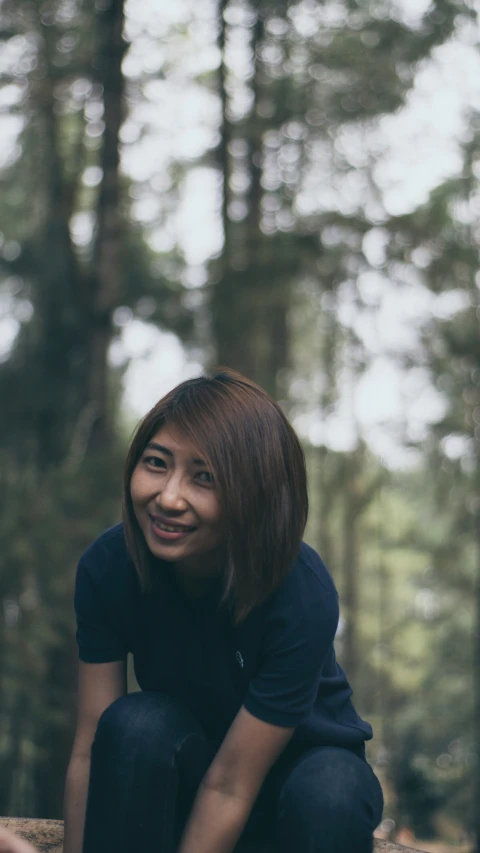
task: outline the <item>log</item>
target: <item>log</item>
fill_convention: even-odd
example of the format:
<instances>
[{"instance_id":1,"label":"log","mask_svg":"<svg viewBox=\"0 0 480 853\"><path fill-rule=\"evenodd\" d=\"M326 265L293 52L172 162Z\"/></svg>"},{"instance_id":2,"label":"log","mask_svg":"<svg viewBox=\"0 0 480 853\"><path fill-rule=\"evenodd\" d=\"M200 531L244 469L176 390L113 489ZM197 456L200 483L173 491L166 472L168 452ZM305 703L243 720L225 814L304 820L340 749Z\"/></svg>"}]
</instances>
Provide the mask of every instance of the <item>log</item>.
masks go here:
<instances>
[{"instance_id":1,"label":"log","mask_svg":"<svg viewBox=\"0 0 480 853\"><path fill-rule=\"evenodd\" d=\"M62 853L63 847L63 821L39 819L4 817L0 817L0 824L28 841L37 848L40 853ZM403 853L413 849L385 840L374 839L374 853ZM272 850L268 851L263 845L243 844L238 846L238 853L275 853Z\"/></svg>"},{"instance_id":2,"label":"log","mask_svg":"<svg viewBox=\"0 0 480 853\"><path fill-rule=\"evenodd\" d=\"M31 843L42 853L62 853L63 847L63 821L57 820L49 820L22 818L4 817L0 817L0 824Z\"/></svg>"}]
</instances>

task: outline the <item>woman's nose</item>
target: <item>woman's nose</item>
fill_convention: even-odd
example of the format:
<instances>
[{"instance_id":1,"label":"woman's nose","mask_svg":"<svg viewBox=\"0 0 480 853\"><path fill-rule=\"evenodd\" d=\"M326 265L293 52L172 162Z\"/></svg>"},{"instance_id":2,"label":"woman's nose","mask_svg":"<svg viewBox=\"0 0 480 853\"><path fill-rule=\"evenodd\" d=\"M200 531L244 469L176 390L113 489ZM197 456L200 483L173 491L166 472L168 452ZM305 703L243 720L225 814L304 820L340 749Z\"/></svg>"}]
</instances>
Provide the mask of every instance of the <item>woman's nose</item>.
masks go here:
<instances>
[{"instance_id":1,"label":"woman's nose","mask_svg":"<svg viewBox=\"0 0 480 853\"><path fill-rule=\"evenodd\" d=\"M171 476L163 480L162 486L158 493L156 498L157 504L165 509L176 510L185 508L186 502L183 485L181 479L175 476Z\"/></svg>"}]
</instances>

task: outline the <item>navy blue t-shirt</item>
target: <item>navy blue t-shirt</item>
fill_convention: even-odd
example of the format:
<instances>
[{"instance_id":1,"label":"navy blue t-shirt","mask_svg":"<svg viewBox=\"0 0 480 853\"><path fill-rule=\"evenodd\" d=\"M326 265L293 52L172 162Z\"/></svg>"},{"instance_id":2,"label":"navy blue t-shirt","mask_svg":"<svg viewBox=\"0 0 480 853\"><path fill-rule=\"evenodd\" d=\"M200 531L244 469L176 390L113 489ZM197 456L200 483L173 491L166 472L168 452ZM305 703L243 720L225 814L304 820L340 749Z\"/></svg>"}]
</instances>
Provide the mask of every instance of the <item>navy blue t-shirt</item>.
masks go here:
<instances>
[{"instance_id":1,"label":"navy blue t-shirt","mask_svg":"<svg viewBox=\"0 0 480 853\"><path fill-rule=\"evenodd\" d=\"M233 625L228 608L218 608L220 590L197 600L188 597L176 582L172 564L158 562L159 576L152 592L143 593L120 524L104 532L84 553L78 565L75 596L80 660L93 663L117 661L132 653L137 681L142 690L157 690L180 700L190 709L214 744L219 746L242 704L254 716L273 725L296 728L291 744L302 749L317 745L339 745L361 752L365 740L372 738L371 726L358 716L350 699L352 691L344 673L336 661L333 643L338 621L338 598L333 581L317 552L303 542L296 560L279 589L252 611L239 626Z\"/></svg>"}]
</instances>

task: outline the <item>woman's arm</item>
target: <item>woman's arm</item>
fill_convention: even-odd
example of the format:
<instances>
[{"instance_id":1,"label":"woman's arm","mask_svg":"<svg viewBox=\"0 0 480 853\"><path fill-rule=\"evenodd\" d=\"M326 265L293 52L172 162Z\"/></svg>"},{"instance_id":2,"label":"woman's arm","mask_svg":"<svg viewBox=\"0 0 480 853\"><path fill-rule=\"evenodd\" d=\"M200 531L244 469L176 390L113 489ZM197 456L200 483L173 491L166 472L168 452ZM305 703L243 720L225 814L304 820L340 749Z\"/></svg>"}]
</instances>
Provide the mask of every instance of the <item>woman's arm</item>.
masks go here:
<instances>
[{"instance_id":1,"label":"woman's arm","mask_svg":"<svg viewBox=\"0 0 480 853\"><path fill-rule=\"evenodd\" d=\"M233 722L219 750L201 783L177 853L231 853L243 830L262 784L269 770L280 755L292 736L294 729L275 726L257 719L242 707Z\"/></svg>"},{"instance_id":2,"label":"woman's arm","mask_svg":"<svg viewBox=\"0 0 480 853\"><path fill-rule=\"evenodd\" d=\"M96 664L80 662L79 666L77 728L66 779L64 805L65 832L64 837L64 853L82 853L83 835L90 768L90 752L99 717L108 706L127 691L126 680L126 666L124 661Z\"/></svg>"}]
</instances>

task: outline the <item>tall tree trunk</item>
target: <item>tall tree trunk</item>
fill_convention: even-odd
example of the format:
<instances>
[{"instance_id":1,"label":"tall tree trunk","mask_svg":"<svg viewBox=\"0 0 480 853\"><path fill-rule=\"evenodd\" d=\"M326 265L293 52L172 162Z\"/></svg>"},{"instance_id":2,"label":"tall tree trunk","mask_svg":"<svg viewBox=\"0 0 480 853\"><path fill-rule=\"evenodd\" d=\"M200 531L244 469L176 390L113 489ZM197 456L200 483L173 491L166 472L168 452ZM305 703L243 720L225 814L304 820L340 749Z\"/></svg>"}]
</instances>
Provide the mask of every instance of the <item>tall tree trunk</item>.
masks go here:
<instances>
[{"instance_id":1,"label":"tall tree trunk","mask_svg":"<svg viewBox=\"0 0 480 853\"><path fill-rule=\"evenodd\" d=\"M335 570L332 523L333 509L337 492L338 472L338 456L324 445L318 449L319 461L317 479L317 488L320 500L320 507L318 525L320 546L322 555L331 572ZM337 376L339 353L339 326L336 313L328 314L324 313L320 332L321 340L320 368L322 373L323 387L319 400L322 419L326 417L327 412L337 399Z\"/></svg>"},{"instance_id":2,"label":"tall tree trunk","mask_svg":"<svg viewBox=\"0 0 480 853\"><path fill-rule=\"evenodd\" d=\"M96 209L96 231L93 268L89 274L80 270L71 241L69 227L72 188L67 186L59 136L59 115L56 107L55 28L38 21L38 30L44 37L44 56L48 73L38 82L39 124L46 171L42 227L37 244L39 283L34 331L37 337L33 349L40 354L31 367L45 392L40 401L33 431L38 445L38 463L41 473L37 478L43 500L48 504L48 489L58 487L57 476L60 466L65 470L72 454L72 441L81 426L83 451L101 446L111 430L107 383L108 349L111 338L111 316L121 297L120 261L119 172L119 131L122 119L123 80L121 64L125 49L122 33L124 20L123 0L114 0L91 13L96 25L96 51L93 62L97 80L103 87L105 128L100 163L103 173ZM43 725L29 735L36 750L33 774L35 778L36 803L45 817L60 817L63 781L71 743L74 718L72 703L75 673L74 639L62 605L71 592L66 586L60 589L52 576L51 555L58 556L53 542L46 546L41 534L34 569L41 611L50 614L49 635L36 635L34 629L26 625L22 627L26 637L36 636L35 651L42 664L42 669L33 667L31 690L23 696L28 708L24 719L34 719L35 703L41 688ZM14 727L10 735L17 762L21 745ZM9 787L9 797L16 797L23 787ZM54 760L48 759L54 737L56 747ZM29 499L38 500L38 488L29 492ZM52 512L58 511L60 505L52 498ZM51 633L58 637L58 644L51 643ZM48 787L41 781L49 778Z\"/></svg>"},{"instance_id":3,"label":"tall tree trunk","mask_svg":"<svg viewBox=\"0 0 480 853\"><path fill-rule=\"evenodd\" d=\"M220 139L216 151L216 160L222 183L221 215L224 241L222 256L222 264L223 268L228 263L230 234L229 229L228 209L229 189L228 185L230 173L228 148L229 138L229 124L227 118L227 72L225 62L225 49L226 31L225 12L229 0L219 0L218 4L217 27L217 45L220 55L218 74L218 91L221 107Z\"/></svg>"},{"instance_id":4,"label":"tall tree trunk","mask_svg":"<svg viewBox=\"0 0 480 853\"><path fill-rule=\"evenodd\" d=\"M252 34L253 76L252 82L253 100L252 113L249 120L248 147L248 162L250 177L250 185L246 196L247 204L247 215L245 223L246 231L246 247L247 257L251 263L256 264L259 245L263 235L260 229L260 207L262 195L261 179L262 175L262 162L263 142L262 138L264 127L258 111L260 97L259 70L259 50L264 34L264 21L259 13Z\"/></svg>"},{"instance_id":5,"label":"tall tree trunk","mask_svg":"<svg viewBox=\"0 0 480 853\"><path fill-rule=\"evenodd\" d=\"M75 403L72 398L77 392L71 373L79 338L77 299L81 286L79 272L69 232L69 214L62 162L59 151L58 115L55 109L54 75L52 71L55 49L54 35L51 28L38 19L37 27L43 38L43 55L49 72L34 89L39 117L39 123L46 175L44 185L43 224L38 233L37 256L39 283L36 307L38 333L41 339L36 364L32 366L45 393L38 395L36 411L38 451L37 464L42 471L61 460L65 452L70 416Z\"/></svg>"},{"instance_id":6,"label":"tall tree trunk","mask_svg":"<svg viewBox=\"0 0 480 853\"><path fill-rule=\"evenodd\" d=\"M358 618L358 575L359 571L358 556L358 532L357 528L359 507L359 492L357 456L358 449L347 456L346 461L346 474L344 486L343 529L344 576L343 599L346 615L346 620L343 644L343 662L349 679L355 684L358 668L358 632L357 628Z\"/></svg>"},{"instance_id":7,"label":"tall tree trunk","mask_svg":"<svg viewBox=\"0 0 480 853\"><path fill-rule=\"evenodd\" d=\"M335 563L333 553L332 511L334 504L334 491L332 488L332 477L329 471L332 460L332 451L329 451L327 447L322 446L317 449L318 470L317 473L317 491L319 499L319 508L317 525L318 531L318 545L322 558L331 572L335 572Z\"/></svg>"},{"instance_id":8,"label":"tall tree trunk","mask_svg":"<svg viewBox=\"0 0 480 853\"><path fill-rule=\"evenodd\" d=\"M476 546L476 572L474 596L475 611L473 637L473 670L474 712L473 718L474 724L474 741L479 751L480 745L480 515L478 509L473 515L473 520L475 527L474 533ZM475 842L474 853L480 853L480 760L474 766L474 782L473 823ZM480 453L477 449L476 472L476 488L477 500L480 493Z\"/></svg>"},{"instance_id":9,"label":"tall tree trunk","mask_svg":"<svg viewBox=\"0 0 480 853\"><path fill-rule=\"evenodd\" d=\"M124 16L124 0L110 0L96 9L98 47L94 62L98 80L102 84L104 95L104 117L105 127L101 160L102 176L97 209L97 227L94 257L93 289L91 309L91 322L87 332L87 399L94 412L95 422L93 433L94 444L102 444L111 431L108 414L108 349L112 334L112 312L119 302L121 291L121 270L120 255L122 230L119 206L119 134L123 118L123 104L124 82L122 71L122 62L127 45L123 38Z\"/></svg>"},{"instance_id":10,"label":"tall tree trunk","mask_svg":"<svg viewBox=\"0 0 480 853\"><path fill-rule=\"evenodd\" d=\"M121 289L120 259L121 225L119 210L119 132L122 121L123 79L121 66L125 48L123 39L124 11L123 0L111 0L96 11L97 50L93 62L97 77L103 88L105 128L101 156L102 179L97 204L96 234L92 274L79 313L81 324L82 347L85 354L81 405L77 409L76 430L83 429L83 452L89 450L96 451L104 446L113 429L110 417L107 380L108 368L108 349L112 334L112 314L120 299ZM75 671L75 659L74 639L59 613L54 626L62 641L56 646L48 649L48 661L44 678L48 688L45 695L48 711L39 744L45 755L51 747L50 741L55 732L57 746L54 761L49 769L52 782L48 791L43 791L38 783L44 767L40 761L37 766L37 785L39 792L39 804L44 815L60 817L63 782L70 749L74 716L72 712ZM68 462L74 464L75 450L70 442ZM63 714L66 724L59 728L55 722Z\"/></svg>"},{"instance_id":11,"label":"tall tree trunk","mask_svg":"<svg viewBox=\"0 0 480 853\"><path fill-rule=\"evenodd\" d=\"M346 616L346 624L343 643L343 661L348 676L354 684L358 676L358 669L360 657L358 628L359 614L360 565L359 552L359 524L362 516L384 482L384 473L382 469L372 476L368 474L366 463L366 446L361 442L357 448L345 457L344 479L342 492L343 504L342 526L343 530L343 600Z\"/></svg>"},{"instance_id":12,"label":"tall tree trunk","mask_svg":"<svg viewBox=\"0 0 480 853\"><path fill-rule=\"evenodd\" d=\"M276 238L265 235L260 228L262 188L261 184L264 120L259 116L257 108L261 95L259 47L263 38L264 17L259 13L251 33L251 46L253 67L252 84L252 110L242 123L232 126L228 114L228 96L226 84L225 47L229 31L223 16L229 2L221 0L218 6L218 45L222 52L222 62L218 77L222 110L220 141L217 151L217 162L222 174L223 187L222 216L224 235L224 245L221 259L214 264L221 275L211 291L212 330L215 348L215 362L233 367L253 378L275 396L279 395L278 377L288 358L288 314L292 261L296 251L289 237ZM247 153L244 164L249 178L249 187L243 197L247 210L245 218L240 221L230 221L228 214L229 203L235 200L235 194L229 190L229 181L233 167L227 143L233 138L243 139Z\"/></svg>"}]
</instances>

